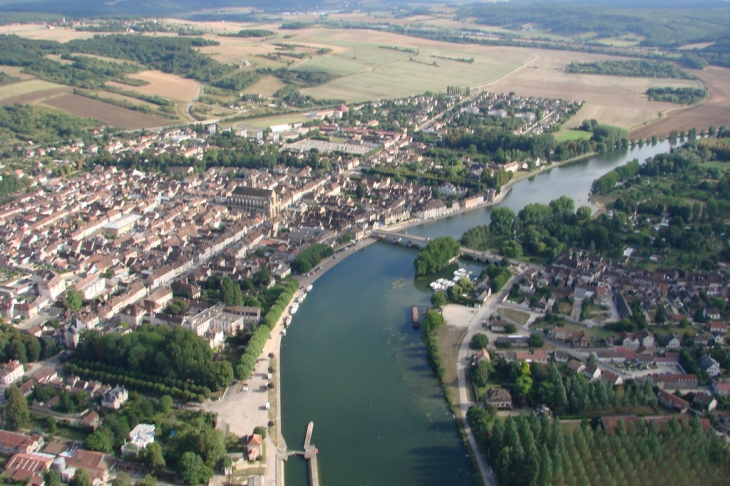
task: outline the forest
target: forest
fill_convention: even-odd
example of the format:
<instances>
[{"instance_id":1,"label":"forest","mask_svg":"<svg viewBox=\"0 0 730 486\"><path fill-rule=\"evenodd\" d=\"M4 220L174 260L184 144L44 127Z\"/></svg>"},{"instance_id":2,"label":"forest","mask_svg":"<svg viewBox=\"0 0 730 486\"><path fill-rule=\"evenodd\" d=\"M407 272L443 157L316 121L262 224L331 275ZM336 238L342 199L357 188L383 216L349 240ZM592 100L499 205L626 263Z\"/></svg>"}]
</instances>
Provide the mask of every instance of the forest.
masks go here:
<instances>
[{"instance_id":1,"label":"forest","mask_svg":"<svg viewBox=\"0 0 730 486\"><path fill-rule=\"evenodd\" d=\"M704 100L707 96L707 91L703 89L683 87L684 88L666 87L661 88L657 87L653 87L648 89L646 93L650 101L659 101L675 103L683 105L689 105L698 103Z\"/></svg>"},{"instance_id":2,"label":"forest","mask_svg":"<svg viewBox=\"0 0 730 486\"><path fill-rule=\"evenodd\" d=\"M559 419L551 421L545 416L540 420L536 415L513 417L495 421L490 436L485 432L488 411L471 408L468 415L481 445L487 451L499 482L513 486L545 485L594 485L629 486L635 485L662 486L669 484L693 485L701 476L703 485L718 486L726 484L730 468L730 456L723 440L711 428L706 431L698 417L673 418L669 420L621 418L615 427L605 430L600 423L590 424L584 422L571 432L565 432Z\"/></svg>"},{"instance_id":3,"label":"forest","mask_svg":"<svg viewBox=\"0 0 730 486\"><path fill-rule=\"evenodd\" d=\"M506 2L465 5L458 11L458 17L463 19L476 17L477 23L503 27L517 31L523 30L525 24L531 24L555 34L567 36L577 36L590 32L595 33L601 38L629 35L640 36L640 45L665 48L678 47L690 43L710 41L725 35L730 27L730 8L721 4L706 5L699 9L694 6L674 6L656 3L645 7L624 4L612 6L606 3L599 5L579 1L562 4L535 2Z\"/></svg>"},{"instance_id":4,"label":"forest","mask_svg":"<svg viewBox=\"0 0 730 486\"><path fill-rule=\"evenodd\" d=\"M115 373L121 376L139 374L150 375L148 381L154 381L173 386L178 381L187 382L213 390L230 385L233 378L230 363L213 361L213 353L207 342L188 329L145 325L136 332L124 335L113 333L102 335L91 333L83 334L71 363L83 367L88 363L93 370L93 364L105 365L115 369ZM229 374L224 368L228 364ZM230 374L222 380L220 376Z\"/></svg>"},{"instance_id":5,"label":"forest","mask_svg":"<svg viewBox=\"0 0 730 486\"><path fill-rule=\"evenodd\" d=\"M566 73L608 75L638 77L661 78L692 79L697 79L695 76L669 62L649 60L604 60L604 61L581 63L573 61L565 69Z\"/></svg>"}]
</instances>

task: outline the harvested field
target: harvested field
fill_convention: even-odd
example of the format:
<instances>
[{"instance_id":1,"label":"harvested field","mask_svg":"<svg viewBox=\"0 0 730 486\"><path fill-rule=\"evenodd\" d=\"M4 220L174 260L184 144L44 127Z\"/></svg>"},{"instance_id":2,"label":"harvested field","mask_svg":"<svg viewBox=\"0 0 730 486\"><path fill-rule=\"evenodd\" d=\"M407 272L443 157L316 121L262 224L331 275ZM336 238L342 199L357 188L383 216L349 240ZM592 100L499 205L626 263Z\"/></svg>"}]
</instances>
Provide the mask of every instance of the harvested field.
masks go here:
<instances>
[{"instance_id":1,"label":"harvested field","mask_svg":"<svg viewBox=\"0 0 730 486\"><path fill-rule=\"evenodd\" d=\"M712 66L702 71L692 71L704 80L708 89L709 95L707 100L699 105L677 108L668 113L659 121L631 130L631 137L636 139L650 137L654 135L666 136L673 130L688 130L692 128L706 129L710 126L718 127L724 125L730 125L730 69Z\"/></svg>"},{"instance_id":2,"label":"harvested field","mask_svg":"<svg viewBox=\"0 0 730 486\"><path fill-rule=\"evenodd\" d=\"M84 118L90 118L98 120L108 125L128 129L155 127L170 125L171 121L160 117L144 114L99 101L72 94L70 94L47 100L44 104Z\"/></svg>"},{"instance_id":3,"label":"harvested field","mask_svg":"<svg viewBox=\"0 0 730 486\"><path fill-rule=\"evenodd\" d=\"M146 81L150 84L138 87L112 82L107 84L123 89L153 95L157 95L165 98L180 101L191 101L198 97L199 85L195 80L187 79L176 75L164 73L156 70L151 70L129 75L130 78Z\"/></svg>"},{"instance_id":4,"label":"harvested field","mask_svg":"<svg viewBox=\"0 0 730 486\"><path fill-rule=\"evenodd\" d=\"M538 57L532 64L490 87L489 91L502 92L513 91L520 95L567 99L573 101L584 101L586 105L565 126L571 128L578 126L586 118L596 118L599 122L630 129L658 119L661 114L677 108L675 104L659 102L649 102L644 92L650 87L670 86L702 87L702 81L666 79L636 78L613 76L566 74L563 69L572 61L583 62L593 62L603 59L617 59L611 56L563 51L555 51L532 49L519 50L532 53Z\"/></svg>"},{"instance_id":5,"label":"harvested field","mask_svg":"<svg viewBox=\"0 0 730 486\"><path fill-rule=\"evenodd\" d=\"M90 38L95 34L91 32L78 32L71 28L65 28L59 27L51 29L42 24L22 24L18 25L9 25L3 26L3 34L13 34L27 38L41 40L47 40L61 42L66 42L75 39L81 39Z\"/></svg>"},{"instance_id":6,"label":"harvested field","mask_svg":"<svg viewBox=\"0 0 730 486\"><path fill-rule=\"evenodd\" d=\"M271 76L266 76L256 83L243 90L243 93L250 94L258 94L266 97L271 96L278 90L287 85L278 78Z\"/></svg>"},{"instance_id":7,"label":"harvested field","mask_svg":"<svg viewBox=\"0 0 730 486\"><path fill-rule=\"evenodd\" d=\"M0 98L4 103L2 104L11 104L14 102L28 102L44 97L37 98L33 98L37 92L47 92L50 90L70 91L70 88L65 86L37 79L31 79L31 80L15 83L0 87ZM28 95L28 101L18 101L4 102L9 98L15 98Z\"/></svg>"},{"instance_id":8,"label":"harvested field","mask_svg":"<svg viewBox=\"0 0 730 486\"><path fill-rule=\"evenodd\" d=\"M33 75L27 74L22 72L23 67L14 66L10 66L0 65L0 71L10 76L18 78L22 80L27 80L35 78Z\"/></svg>"}]
</instances>

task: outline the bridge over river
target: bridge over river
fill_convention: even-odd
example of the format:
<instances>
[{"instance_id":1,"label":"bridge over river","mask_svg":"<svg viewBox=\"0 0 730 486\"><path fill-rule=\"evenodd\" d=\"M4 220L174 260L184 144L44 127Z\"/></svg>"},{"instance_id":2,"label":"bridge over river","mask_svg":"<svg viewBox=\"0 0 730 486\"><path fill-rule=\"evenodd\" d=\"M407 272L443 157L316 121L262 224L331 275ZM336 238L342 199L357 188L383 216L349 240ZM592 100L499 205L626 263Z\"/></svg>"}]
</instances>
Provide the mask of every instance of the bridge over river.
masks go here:
<instances>
[{"instance_id":1,"label":"bridge over river","mask_svg":"<svg viewBox=\"0 0 730 486\"><path fill-rule=\"evenodd\" d=\"M375 229L371 234L371 236L390 243L397 244L407 247L413 247L424 248L431 239L426 237L412 235L379 229ZM468 256L482 262L494 262L503 260L501 256L488 251L481 251L468 248L461 246L461 256Z\"/></svg>"}]
</instances>

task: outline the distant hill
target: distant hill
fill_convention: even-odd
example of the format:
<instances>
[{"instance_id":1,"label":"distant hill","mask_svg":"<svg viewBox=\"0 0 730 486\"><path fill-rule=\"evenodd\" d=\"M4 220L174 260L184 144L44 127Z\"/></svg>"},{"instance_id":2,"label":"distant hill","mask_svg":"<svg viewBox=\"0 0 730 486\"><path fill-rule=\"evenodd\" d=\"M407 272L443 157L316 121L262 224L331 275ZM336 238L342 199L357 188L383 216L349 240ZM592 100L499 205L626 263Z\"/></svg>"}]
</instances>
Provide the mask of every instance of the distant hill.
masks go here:
<instances>
[{"instance_id":1,"label":"distant hill","mask_svg":"<svg viewBox=\"0 0 730 486\"><path fill-rule=\"evenodd\" d=\"M74 17L107 16L152 16L175 15L192 12L228 7L252 7L270 10L296 10L335 9L339 7L337 2L318 0L277 0L273 2L269 0L90 0L0 0L0 11L29 12L41 12L61 14ZM400 0L384 0L383 3L395 5L406 3ZM426 0L421 3L437 2L435 0Z\"/></svg>"}]
</instances>

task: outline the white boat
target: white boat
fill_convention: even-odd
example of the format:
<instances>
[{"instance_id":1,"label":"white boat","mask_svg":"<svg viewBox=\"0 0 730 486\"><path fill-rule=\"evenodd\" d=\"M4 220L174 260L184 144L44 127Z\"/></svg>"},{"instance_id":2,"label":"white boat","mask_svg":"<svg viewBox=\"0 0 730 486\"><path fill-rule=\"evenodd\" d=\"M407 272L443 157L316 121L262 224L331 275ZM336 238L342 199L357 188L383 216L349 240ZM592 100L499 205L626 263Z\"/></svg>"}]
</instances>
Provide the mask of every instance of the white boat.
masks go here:
<instances>
[{"instance_id":1,"label":"white boat","mask_svg":"<svg viewBox=\"0 0 730 486\"><path fill-rule=\"evenodd\" d=\"M312 286L311 284L306 287L306 292L311 292L312 288L313 290L313 284Z\"/></svg>"},{"instance_id":2,"label":"white boat","mask_svg":"<svg viewBox=\"0 0 730 486\"><path fill-rule=\"evenodd\" d=\"M284 323L287 327L291 324L292 320L292 316L290 315L286 317Z\"/></svg>"},{"instance_id":3,"label":"white boat","mask_svg":"<svg viewBox=\"0 0 730 486\"><path fill-rule=\"evenodd\" d=\"M299 304L295 303L291 308L290 310L290 314L293 315L297 312L299 308Z\"/></svg>"},{"instance_id":4,"label":"white boat","mask_svg":"<svg viewBox=\"0 0 730 486\"><path fill-rule=\"evenodd\" d=\"M301 304L305 299L307 295L308 294L304 293L297 298L295 302L299 304Z\"/></svg>"},{"instance_id":5,"label":"white boat","mask_svg":"<svg viewBox=\"0 0 730 486\"><path fill-rule=\"evenodd\" d=\"M283 329L281 332L282 336L286 336L286 329Z\"/></svg>"}]
</instances>

